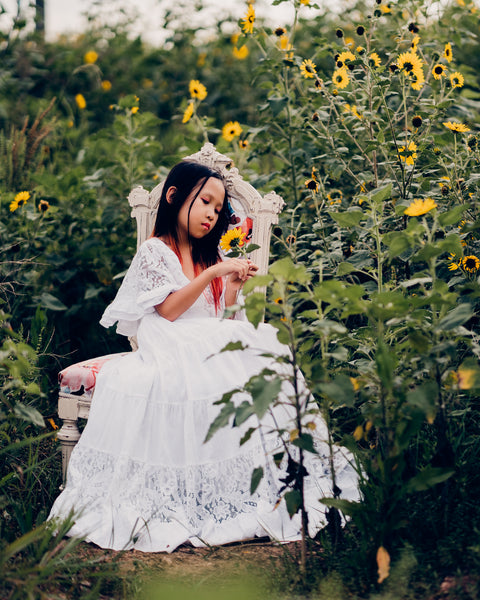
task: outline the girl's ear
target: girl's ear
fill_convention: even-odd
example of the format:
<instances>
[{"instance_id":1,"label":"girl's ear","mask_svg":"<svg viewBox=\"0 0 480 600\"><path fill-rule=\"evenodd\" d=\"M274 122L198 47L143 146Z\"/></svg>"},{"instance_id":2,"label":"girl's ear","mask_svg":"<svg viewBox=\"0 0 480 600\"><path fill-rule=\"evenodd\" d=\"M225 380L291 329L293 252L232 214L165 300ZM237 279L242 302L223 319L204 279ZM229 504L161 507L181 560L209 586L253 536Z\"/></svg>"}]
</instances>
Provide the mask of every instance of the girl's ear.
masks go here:
<instances>
[{"instance_id":1,"label":"girl's ear","mask_svg":"<svg viewBox=\"0 0 480 600\"><path fill-rule=\"evenodd\" d=\"M177 191L177 188L174 186L170 186L172 187L169 187L166 193L166 199L169 204L172 204L174 200L175 195Z\"/></svg>"}]
</instances>

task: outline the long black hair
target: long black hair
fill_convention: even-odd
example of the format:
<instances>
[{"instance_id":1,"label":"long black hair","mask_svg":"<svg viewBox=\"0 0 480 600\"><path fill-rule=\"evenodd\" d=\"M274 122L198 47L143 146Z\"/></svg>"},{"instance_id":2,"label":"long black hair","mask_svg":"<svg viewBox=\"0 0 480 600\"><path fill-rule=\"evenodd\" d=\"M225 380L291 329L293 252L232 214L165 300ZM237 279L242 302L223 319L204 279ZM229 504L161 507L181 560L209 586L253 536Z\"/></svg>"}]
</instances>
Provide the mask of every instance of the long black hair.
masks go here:
<instances>
[{"instance_id":1,"label":"long black hair","mask_svg":"<svg viewBox=\"0 0 480 600\"><path fill-rule=\"evenodd\" d=\"M172 240L175 245L178 241L177 228L178 213L190 194L195 192L190 203L188 216L195 201L208 179L215 178L224 183L221 174L199 163L191 161L182 161L173 167L165 180L158 208L153 233L154 237L167 237ZM229 223L228 206L228 194L226 189L222 208L219 213L217 222L211 231L201 239L190 238L193 262L205 268L217 263L220 257L218 248L221 236L226 232ZM176 188L172 201L168 201L166 196L168 189L172 186Z\"/></svg>"}]
</instances>

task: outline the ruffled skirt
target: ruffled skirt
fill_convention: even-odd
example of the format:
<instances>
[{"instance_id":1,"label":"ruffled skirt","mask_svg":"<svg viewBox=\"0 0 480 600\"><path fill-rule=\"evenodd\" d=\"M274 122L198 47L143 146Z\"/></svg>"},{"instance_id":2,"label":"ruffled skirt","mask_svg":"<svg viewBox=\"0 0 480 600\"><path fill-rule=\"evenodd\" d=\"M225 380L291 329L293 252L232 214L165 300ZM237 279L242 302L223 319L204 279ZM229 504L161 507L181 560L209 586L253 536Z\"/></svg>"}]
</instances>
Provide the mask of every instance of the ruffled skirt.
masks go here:
<instances>
[{"instance_id":1,"label":"ruffled skirt","mask_svg":"<svg viewBox=\"0 0 480 600\"><path fill-rule=\"evenodd\" d=\"M285 354L287 349L278 342L275 328L261 324L257 330L248 322L207 318L181 319L171 323L151 313L142 319L138 332L139 350L108 362L99 374L88 422L70 460L66 487L54 504L49 518L66 516L74 509L76 517L70 535L80 536L104 548L170 552L186 541L195 546L218 545L265 535L279 541L292 541L300 538L300 521L297 515L291 520L283 502L277 503L283 472L274 464L273 455L282 449L282 442L272 430L278 426L290 430L295 428L290 407L281 404L262 418L261 426L243 446L239 442L248 429L259 424L254 415L239 427L225 426L204 443L209 428L222 407L215 403L228 391L243 386L249 378L266 367L283 369L262 353ZM308 454L306 488L310 534L325 526L324 508L318 499L331 495L331 475L325 423L318 416L314 433L318 455ZM357 476L346 452L336 447L334 457L336 481L345 499L358 499ZM255 467L262 467L265 475L255 493L250 495L251 474ZM220 352L230 341L240 341L248 349ZM292 393L288 383L283 385L282 395ZM246 398L239 394L236 402Z\"/></svg>"}]
</instances>

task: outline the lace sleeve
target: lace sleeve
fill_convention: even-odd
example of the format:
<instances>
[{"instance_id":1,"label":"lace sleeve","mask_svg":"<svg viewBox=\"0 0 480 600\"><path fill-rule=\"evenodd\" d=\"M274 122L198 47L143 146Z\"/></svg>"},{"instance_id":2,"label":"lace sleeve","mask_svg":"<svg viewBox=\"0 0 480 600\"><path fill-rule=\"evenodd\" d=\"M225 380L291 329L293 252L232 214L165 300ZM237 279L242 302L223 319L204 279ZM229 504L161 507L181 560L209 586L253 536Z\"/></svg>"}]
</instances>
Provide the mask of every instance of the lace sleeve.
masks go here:
<instances>
[{"instance_id":1,"label":"lace sleeve","mask_svg":"<svg viewBox=\"0 0 480 600\"><path fill-rule=\"evenodd\" d=\"M181 281L182 273L180 264L174 254L159 239L152 239L144 242L134 258L129 268L113 302L106 309L100 322L102 326L109 327L117 323L117 333L128 336L136 335L139 321L145 314L154 312L155 305L162 303L171 292L181 288L185 283Z\"/></svg>"},{"instance_id":2,"label":"lace sleeve","mask_svg":"<svg viewBox=\"0 0 480 600\"><path fill-rule=\"evenodd\" d=\"M161 241L160 243L145 244L141 249L138 255L137 265L138 285L137 303L142 309L146 309L162 303L170 293L179 289L183 286L178 282L175 276L176 264L173 264L173 257Z\"/></svg>"}]
</instances>

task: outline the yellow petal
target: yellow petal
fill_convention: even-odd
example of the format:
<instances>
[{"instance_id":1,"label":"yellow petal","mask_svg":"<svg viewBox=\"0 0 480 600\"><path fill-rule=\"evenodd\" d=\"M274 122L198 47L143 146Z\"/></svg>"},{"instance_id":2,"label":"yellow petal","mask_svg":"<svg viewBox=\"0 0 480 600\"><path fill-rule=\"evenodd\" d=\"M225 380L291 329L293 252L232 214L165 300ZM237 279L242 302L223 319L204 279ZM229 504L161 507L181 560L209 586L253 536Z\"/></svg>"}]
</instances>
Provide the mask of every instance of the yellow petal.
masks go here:
<instances>
[{"instance_id":1,"label":"yellow petal","mask_svg":"<svg viewBox=\"0 0 480 600\"><path fill-rule=\"evenodd\" d=\"M376 557L378 568L378 575L379 573L378 583L382 583L389 575L390 563L390 556L387 550L382 546L378 548Z\"/></svg>"},{"instance_id":2,"label":"yellow petal","mask_svg":"<svg viewBox=\"0 0 480 600\"><path fill-rule=\"evenodd\" d=\"M357 441L361 440L363 436L363 429L362 425L358 425L355 430L353 434L354 439Z\"/></svg>"}]
</instances>

